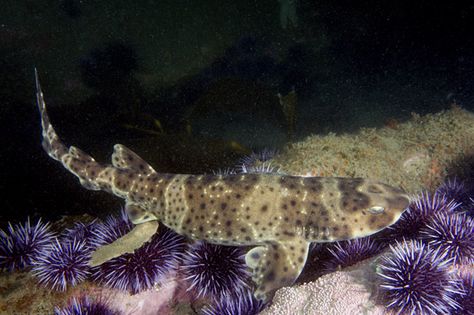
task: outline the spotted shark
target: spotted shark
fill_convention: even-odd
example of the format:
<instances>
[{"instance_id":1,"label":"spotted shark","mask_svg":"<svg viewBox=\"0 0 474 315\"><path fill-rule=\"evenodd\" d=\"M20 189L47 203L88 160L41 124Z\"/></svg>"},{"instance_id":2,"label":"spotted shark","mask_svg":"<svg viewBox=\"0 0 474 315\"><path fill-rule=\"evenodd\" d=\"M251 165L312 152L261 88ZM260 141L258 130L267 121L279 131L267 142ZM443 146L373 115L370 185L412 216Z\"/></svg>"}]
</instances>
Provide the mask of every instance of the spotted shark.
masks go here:
<instances>
[{"instance_id":1,"label":"spotted shark","mask_svg":"<svg viewBox=\"0 0 474 315\"><path fill-rule=\"evenodd\" d=\"M65 168L76 176L85 188L109 192L125 200L125 209L131 221L138 227L149 222L159 222L178 233L194 240L202 240L214 244L250 247L245 257L245 262L252 272L252 279L255 284L254 297L266 301L278 288L293 284L301 272L307 259L310 242L333 242L368 236L385 228L397 221L409 202L409 197L400 189L370 179L326 177L305 177L276 174L248 174L202 175L158 173L144 160L125 146L115 144L110 164L101 164L92 157L74 146L67 147L59 138L50 121L38 77L36 72L37 103L41 115L43 147L50 157L62 163ZM125 246L137 247L148 239L157 229L153 228L137 244L132 245L135 235L126 235ZM119 252L121 246L116 245L112 250Z\"/></svg>"}]
</instances>

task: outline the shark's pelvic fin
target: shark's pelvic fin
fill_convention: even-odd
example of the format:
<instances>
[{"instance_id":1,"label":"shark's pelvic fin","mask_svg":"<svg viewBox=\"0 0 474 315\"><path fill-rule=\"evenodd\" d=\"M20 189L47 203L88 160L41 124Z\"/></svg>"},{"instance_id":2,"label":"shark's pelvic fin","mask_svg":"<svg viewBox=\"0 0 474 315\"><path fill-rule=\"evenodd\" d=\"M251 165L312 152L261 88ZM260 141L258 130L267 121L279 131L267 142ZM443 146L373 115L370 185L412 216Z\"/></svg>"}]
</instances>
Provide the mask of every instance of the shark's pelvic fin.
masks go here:
<instances>
[{"instance_id":1,"label":"shark's pelvic fin","mask_svg":"<svg viewBox=\"0 0 474 315\"><path fill-rule=\"evenodd\" d=\"M273 293L276 289L293 284L300 274L305 264L308 254L309 242L300 237L295 237L288 240L267 243L265 246L258 246L249 251L245 258L246 263L253 271L253 280L257 286L254 294L258 299L267 300L270 298L269 294Z\"/></svg>"}]
</instances>

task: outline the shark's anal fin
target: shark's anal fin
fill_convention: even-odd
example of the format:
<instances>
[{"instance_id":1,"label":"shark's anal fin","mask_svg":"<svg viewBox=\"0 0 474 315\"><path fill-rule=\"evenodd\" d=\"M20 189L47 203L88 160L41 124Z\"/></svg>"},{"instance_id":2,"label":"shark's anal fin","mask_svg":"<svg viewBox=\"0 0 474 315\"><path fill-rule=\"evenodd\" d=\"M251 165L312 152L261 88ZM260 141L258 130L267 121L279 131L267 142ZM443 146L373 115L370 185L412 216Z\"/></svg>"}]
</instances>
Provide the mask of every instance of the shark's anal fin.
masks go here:
<instances>
[{"instance_id":1,"label":"shark's anal fin","mask_svg":"<svg viewBox=\"0 0 474 315\"><path fill-rule=\"evenodd\" d=\"M101 190L96 181L96 177L103 169L103 167L90 156L75 146L71 146L66 154L61 157L61 161L66 169L67 169L78 177L82 186L90 190Z\"/></svg>"},{"instance_id":2,"label":"shark's anal fin","mask_svg":"<svg viewBox=\"0 0 474 315\"><path fill-rule=\"evenodd\" d=\"M257 299L264 300L268 300L277 288L292 285L298 277L303 269L308 255L309 242L302 238L296 237L289 240L268 243L264 246L259 246L252 249L246 254L245 261L249 268L253 269L253 280L257 286L254 294Z\"/></svg>"},{"instance_id":3,"label":"shark's anal fin","mask_svg":"<svg viewBox=\"0 0 474 315\"><path fill-rule=\"evenodd\" d=\"M101 264L108 260L122 255L126 253L133 253L135 249L137 249L150 240L153 235L157 232L159 224L158 221L150 221L145 223L137 225L128 233L112 243L100 247L92 253L92 257L88 264L93 267Z\"/></svg>"}]
</instances>

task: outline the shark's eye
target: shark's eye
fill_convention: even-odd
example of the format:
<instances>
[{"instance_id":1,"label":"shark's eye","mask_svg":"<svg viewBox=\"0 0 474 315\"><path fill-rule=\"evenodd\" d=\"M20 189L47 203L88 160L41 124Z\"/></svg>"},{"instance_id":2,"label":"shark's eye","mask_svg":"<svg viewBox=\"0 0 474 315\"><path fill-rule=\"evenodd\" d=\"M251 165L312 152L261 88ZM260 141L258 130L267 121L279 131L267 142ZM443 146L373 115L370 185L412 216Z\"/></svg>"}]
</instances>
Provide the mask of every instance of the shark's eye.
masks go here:
<instances>
[{"instance_id":1,"label":"shark's eye","mask_svg":"<svg viewBox=\"0 0 474 315\"><path fill-rule=\"evenodd\" d=\"M383 213L385 209L383 208L385 207L379 206L374 206L368 209L368 211L372 214L379 214Z\"/></svg>"}]
</instances>

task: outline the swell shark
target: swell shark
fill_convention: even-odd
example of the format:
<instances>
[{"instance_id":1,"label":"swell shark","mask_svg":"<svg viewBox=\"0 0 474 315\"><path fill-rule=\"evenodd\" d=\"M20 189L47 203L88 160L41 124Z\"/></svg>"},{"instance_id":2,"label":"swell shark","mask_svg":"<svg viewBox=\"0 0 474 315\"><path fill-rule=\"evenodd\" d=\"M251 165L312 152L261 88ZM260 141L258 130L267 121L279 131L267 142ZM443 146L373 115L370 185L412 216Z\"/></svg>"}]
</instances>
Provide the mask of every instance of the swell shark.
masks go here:
<instances>
[{"instance_id":1,"label":"swell shark","mask_svg":"<svg viewBox=\"0 0 474 315\"><path fill-rule=\"evenodd\" d=\"M293 284L302 271L308 255L308 250L310 242L333 242L368 236L381 230L396 222L409 203L409 197L400 189L370 179L326 177L305 177L276 174L249 174L203 175L158 173L145 161L135 153L121 144L115 144L110 164L102 164L86 153L74 146L67 147L59 138L50 121L36 70L35 69L37 103L41 116L43 147L50 157L62 163L65 168L76 176L84 188L109 192L125 200L125 209L130 219L137 226L131 232L107 247L109 258L134 250L149 239L157 229L159 222L178 233L194 240L204 240L213 244L252 247L245 256L246 265L252 270L252 279L255 284L254 294L257 299L268 300L277 288ZM103 262L100 258L91 264L99 264ZM145 231L140 230L140 226L146 226Z\"/></svg>"}]
</instances>

